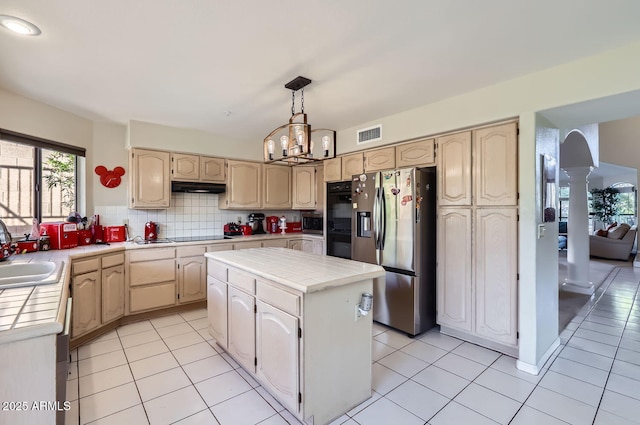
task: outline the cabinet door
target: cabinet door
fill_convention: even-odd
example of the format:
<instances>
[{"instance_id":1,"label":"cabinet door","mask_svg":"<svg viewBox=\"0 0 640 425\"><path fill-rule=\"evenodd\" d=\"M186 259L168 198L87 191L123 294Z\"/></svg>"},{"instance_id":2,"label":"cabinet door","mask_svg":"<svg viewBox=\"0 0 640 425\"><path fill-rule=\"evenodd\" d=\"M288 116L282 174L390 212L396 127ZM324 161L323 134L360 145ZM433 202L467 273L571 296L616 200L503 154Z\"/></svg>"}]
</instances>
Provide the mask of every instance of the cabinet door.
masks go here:
<instances>
[{"instance_id":1,"label":"cabinet door","mask_svg":"<svg viewBox=\"0 0 640 425\"><path fill-rule=\"evenodd\" d=\"M408 143L402 144L395 147L396 159L396 167L425 166L431 166L435 165L435 143L434 139L429 139Z\"/></svg>"},{"instance_id":2,"label":"cabinet door","mask_svg":"<svg viewBox=\"0 0 640 425\"><path fill-rule=\"evenodd\" d=\"M291 168L287 166L271 165L263 165L264 197L264 208L285 209L289 209L292 207L291 172Z\"/></svg>"},{"instance_id":3,"label":"cabinet door","mask_svg":"<svg viewBox=\"0 0 640 425\"><path fill-rule=\"evenodd\" d=\"M258 300L257 305L257 331L256 335L257 367L257 376L270 392L274 394L281 403L289 410L295 412L299 410L298 396L299 390L299 357L298 318L290 315Z\"/></svg>"},{"instance_id":4,"label":"cabinet door","mask_svg":"<svg viewBox=\"0 0 640 425\"><path fill-rule=\"evenodd\" d=\"M390 148L377 149L364 152L364 171L368 172L392 169L396 167L395 147L388 147Z\"/></svg>"},{"instance_id":5,"label":"cabinet door","mask_svg":"<svg viewBox=\"0 0 640 425\"><path fill-rule=\"evenodd\" d=\"M517 208L480 208L476 210L474 247L475 265L474 272L475 294L475 330L478 335L491 340L506 344L517 345Z\"/></svg>"},{"instance_id":6,"label":"cabinet door","mask_svg":"<svg viewBox=\"0 0 640 425\"><path fill-rule=\"evenodd\" d=\"M230 208L262 208L262 193L263 189L262 180L262 164L257 163L229 160L227 163L228 172L227 181L227 188L225 193L220 195L224 200L224 206Z\"/></svg>"},{"instance_id":7,"label":"cabinet door","mask_svg":"<svg viewBox=\"0 0 640 425\"><path fill-rule=\"evenodd\" d=\"M438 138L438 177L437 181L438 191L438 203L442 206L454 206L471 205L471 132L464 132L450 135Z\"/></svg>"},{"instance_id":8,"label":"cabinet door","mask_svg":"<svg viewBox=\"0 0 640 425\"><path fill-rule=\"evenodd\" d=\"M172 169L171 180L178 180L197 181L200 177L200 157L197 155L191 155L176 153L171 154Z\"/></svg>"},{"instance_id":9,"label":"cabinet door","mask_svg":"<svg viewBox=\"0 0 640 425\"><path fill-rule=\"evenodd\" d=\"M342 181L342 158L339 157L337 158L328 159L323 161L324 169L324 182L338 181Z\"/></svg>"},{"instance_id":10,"label":"cabinet door","mask_svg":"<svg viewBox=\"0 0 640 425\"><path fill-rule=\"evenodd\" d=\"M358 175L364 173L363 158L363 153L359 151L359 153L342 156L342 179L347 180L351 180L352 175Z\"/></svg>"},{"instance_id":11,"label":"cabinet door","mask_svg":"<svg viewBox=\"0 0 640 425\"><path fill-rule=\"evenodd\" d=\"M206 299L206 263L204 255L196 257L190 257L180 258L178 265L178 280L179 284L178 303L184 303Z\"/></svg>"},{"instance_id":12,"label":"cabinet door","mask_svg":"<svg viewBox=\"0 0 640 425\"><path fill-rule=\"evenodd\" d=\"M120 265L102 269L102 322L103 324L124 316L125 306L125 288L124 265Z\"/></svg>"},{"instance_id":13,"label":"cabinet door","mask_svg":"<svg viewBox=\"0 0 640 425\"><path fill-rule=\"evenodd\" d=\"M165 209L170 207L171 190L170 177L171 168L170 153L140 149L132 149L130 159L130 172L129 176L130 188L130 208L157 209Z\"/></svg>"},{"instance_id":14,"label":"cabinet door","mask_svg":"<svg viewBox=\"0 0 640 425\"><path fill-rule=\"evenodd\" d=\"M237 242L233 244L234 250L248 249L253 248L261 248L262 246L262 242L260 241L244 241L240 242Z\"/></svg>"},{"instance_id":15,"label":"cabinet door","mask_svg":"<svg viewBox=\"0 0 640 425\"><path fill-rule=\"evenodd\" d=\"M207 276L207 299L208 321L208 330L211 335L222 348L227 349L227 284L210 276Z\"/></svg>"},{"instance_id":16,"label":"cabinet door","mask_svg":"<svg viewBox=\"0 0 640 425\"><path fill-rule=\"evenodd\" d=\"M229 285L228 290L228 350L238 362L248 370L255 373L255 308L255 298L250 295Z\"/></svg>"},{"instance_id":17,"label":"cabinet door","mask_svg":"<svg viewBox=\"0 0 640 425\"><path fill-rule=\"evenodd\" d=\"M441 209L438 219L437 274L437 318L440 325L461 329L470 332L472 328L471 280L472 276L471 240L471 209L452 208L450 209Z\"/></svg>"},{"instance_id":18,"label":"cabinet door","mask_svg":"<svg viewBox=\"0 0 640 425\"><path fill-rule=\"evenodd\" d=\"M509 123L503 125L475 130L473 134L473 170L474 192L474 204L480 206L517 206L517 123Z\"/></svg>"},{"instance_id":19,"label":"cabinet door","mask_svg":"<svg viewBox=\"0 0 640 425\"><path fill-rule=\"evenodd\" d=\"M324 245L323 241L318 240L314 240L313 243L313 253L319 255L323 255L324 251Z\"/></svg>"},{"instance_id":20,"label":"cabinet door","mask_svg":"<svg viewBox=\"0 0 640 425\"><path fill-rule=\"evenodd\" d=\"M154 310L176 305L176 287L175 282L166 283L130 288L129 293L129 303L128 312L132 314L148 310Z\"/></svg>"},{"instance_id":21,"label":"cabinet door","mask_svg":"<svg viewBox=\"0 0 640 425\"><path fill-rule=\"evenodd\" d=\"M288 248L288 240L286 239L277 239L273 240L266 240L262 242L262 247L275 247Z\"/></svg>"},{"instance_id":22,"label":"cabinet door","mask_svg":"<svg viewBox=\"0 0 640 425\"><path fill-rule=\"evenodd\" d=\"M101 322L101 278L99 270L88 273L74 276L72 282L72 295L73 299L72 308L72 337L80 336L91 331L99 326Z\"/></svg>"},{"instance_id":23,"label":"cabinet door","mask_svg":"<svg viewBox=\"0 0 640 425\"><path fill-rule=\"evenodd\" d=\"M313 253L314 246L314 242L312 240L308 240L305 239L301 240L301 249L303 252L312 253Z\"/></svg>"},{"instance_id":24,"label":"cabinet door","mask_svg":"<svg viewBox=\"0 0 640 425\"><path fill-rule=\"evenodd\" d=\"M210 182L216 182L225 183L225 162L224 158L220 158L201 156L200 159L200 180Z\"/></svg>"},{"instance_id":25,"label":"cabinet door","mask_svg":"<svg viewBox=\"0 0 640 425\"><path fill-rule=\"evenodd\" d=\"M307 166L302 166L300 167L294 167L293 172L293 209L316 209L316 188L315 167Z\"/></svg>"},{"instance_id":26,"label":"cabinet door","mask_svg":"<svg viewBox=\"0 0 640 425\"><path fill-rule=\"evenodd\" d=\"M291 239L289 242L289 248L294 250L298 250L302 251L303 246L302 245L302 239Z\"/></svg>"}]
</instances>

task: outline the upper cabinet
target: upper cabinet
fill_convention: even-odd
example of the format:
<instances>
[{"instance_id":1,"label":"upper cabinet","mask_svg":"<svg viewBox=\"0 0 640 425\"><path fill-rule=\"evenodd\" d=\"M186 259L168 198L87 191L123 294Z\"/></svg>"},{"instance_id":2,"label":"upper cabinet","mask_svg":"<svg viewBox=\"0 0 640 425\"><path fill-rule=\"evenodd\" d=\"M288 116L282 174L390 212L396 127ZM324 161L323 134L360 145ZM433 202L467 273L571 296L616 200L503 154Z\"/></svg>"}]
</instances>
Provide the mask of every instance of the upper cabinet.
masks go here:
<instances>
[{"instance_id":1,"label":"upper cabinet","mask_svg":"<svg viewBox=\"0 0 640 425\"><path fill-rule=\"evenodd\" d=\"M396 166L395 147L389 147L380 149L370 150L364 152L364 172L370 172L391 169L395 168ZM356 175L357 173L351 173Z\"/></svg>"},{"instance_id":2,"label":"upper cabinet","mask_svg":"<svg viewBox=\"0 0 640 425\"><path fill-rule=\"evenodd\" d=\"M200 180L208 182L214 182L225 183L225 158L219 158L203 156L200 156Z\"/></svg>"},{"instance_id":3,"label":"upper cabinet","mask_svg":"<svg viewBox=\"0 0 640 425\"><path fill-rule=\"evenodd\" d=\"M171 154L167 152L134 148L130 150L129 163L129 208L136 209L164 209L169 208L171 196L171 185L170 181L171 169Z\"/></svg>"},{"instance_id":4,"label":"upper cabinet","mask_svg":"<svg viewBox=\"0 0 640 425\"><path fill-rule=\"evenodd\" d=\"M435 166L435 139L426 139L418 141L402 144L395 146L395 157L396 167L427 166Z\"/></svg>"},{"instance_id":5,"label":"upper cabinet","mask_svg":"<svg viewBox=\"0 0 640 425\"><path fill-rule=\"evenodd\" d=\"M474 204L480 206L517 206L517 123L508 123L503 125L478 129L473 131L473 171L474 193Z\"/></svg>"},{"instance_id":6,"label":"upper cabinet","mask_svg":"<svg viewBox=\"0 0 640 425\"><path fill-rule=\"evenodd\" d=\"M341 181L342 179L342 157L335 157L337 158L328 159L323 161L324 167L324 182Z\"/></svg>"},{"instance_id":7,"label":"upper cabinet","mask_svg":"<svg viewBox=\"0 0 640 425\"><path fill-rule=\"evenodd\" d=\"M263 208L284 209L290 209L292 206L292 192L291 188L292 184L291 180L292 172L291 167L278 165L263 164L264 200Z\"/></svg>"},{"instance_id":8,"label":"upper cabinet","mask_svg":"<svg viewBox=\"0 0 640 425\"><path fill-rule=\"evenodd\" d=\"M297 166L293 168L293 209L316 209L317 204L316 189L316 166Z\"/></svg>"},{"instance_id":9,"label":"upper cabinet","mask_svg":"<svg viewBox=\"0 0 640 425\"><path fill-rule=\"evenodd\" d=\"M262 168L263 164L254 162L227 160L227 167L226 192L219 195L219 208L252 209L262 208L262 195L263 191L262 180Z\"/></svg>"},{"instance_id":10,"label":"upper cabinet","mask_svg":"<svg viewBox=\"0 0 640 425\"><path fill-rule=\"evenodd\" d=\"M437 181L438 193L438 202L440 206L456 206L471 205L471 132L465 132L448 135L438 138L438 177Z\"/></svg>"},{"instance_id":11,"label":"upper cabinet","mask_svg":"<svg viewBox=\"0 0 640 425\"><path fill-rule=\"evenodd\" d=\"M359 152L353 154L345 155L341 157L342 161L342 169L341 167L342 180L350 180L353 175L358 175L364 173L364 159L363 152Z\"/></svg>"},{"instance_id":12,"label":"upper cabinet","mask_svg":"<svg viewBox=\"0 0 640 425\"><path fill-rule=\"evenodd\" d=\"M224 158L220 158L178 153L171 153L172 170L171 179L179 181L196 181L219 182L224 182L225 178L225 162Z\"/></svg>"}]
</instances>

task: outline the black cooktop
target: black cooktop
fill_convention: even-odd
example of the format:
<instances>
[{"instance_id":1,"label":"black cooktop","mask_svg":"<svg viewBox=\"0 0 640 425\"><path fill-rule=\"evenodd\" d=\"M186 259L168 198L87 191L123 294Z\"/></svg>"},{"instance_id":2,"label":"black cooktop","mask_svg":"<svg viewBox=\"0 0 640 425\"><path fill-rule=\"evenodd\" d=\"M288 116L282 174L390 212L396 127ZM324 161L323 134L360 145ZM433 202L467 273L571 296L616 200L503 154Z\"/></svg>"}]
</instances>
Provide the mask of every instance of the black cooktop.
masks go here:
<instances>
[{"instance_id":1,"label":"black cooktop","mask_svg":"<svg viewBox=\"0 0 640 425\"><path fill-rule=\"evenodd\" d=\"M216 240L229 239L231 238L221 235L216 235L214 236L201 236L181 237L177 237L171 238L172 241L177 242L192 242L201 241Z\"/></svg>"}]
</instances>

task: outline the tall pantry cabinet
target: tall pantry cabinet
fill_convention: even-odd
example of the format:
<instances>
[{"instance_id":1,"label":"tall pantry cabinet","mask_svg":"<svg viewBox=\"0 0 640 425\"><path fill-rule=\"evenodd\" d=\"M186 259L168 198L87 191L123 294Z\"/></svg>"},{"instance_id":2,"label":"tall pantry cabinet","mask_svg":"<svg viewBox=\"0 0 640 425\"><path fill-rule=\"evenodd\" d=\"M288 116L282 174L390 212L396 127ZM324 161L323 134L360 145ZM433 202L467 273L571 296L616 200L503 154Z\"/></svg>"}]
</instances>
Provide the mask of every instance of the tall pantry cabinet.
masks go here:
<instances>
[{"instance_id":1,"label":"tall pantry cabinet","mask_svg":"<svg viewBox=\"0 0 640 425\"><path fill-rule=\"evenodd\" d=\"M518 196L517 189L517 122L503 124L445 136L438 138L438 278L437 283L438 305L437 319L442 331L511 354L517 354L517 296L518 292L517 245Z\"/></svg>"}]
</instances>

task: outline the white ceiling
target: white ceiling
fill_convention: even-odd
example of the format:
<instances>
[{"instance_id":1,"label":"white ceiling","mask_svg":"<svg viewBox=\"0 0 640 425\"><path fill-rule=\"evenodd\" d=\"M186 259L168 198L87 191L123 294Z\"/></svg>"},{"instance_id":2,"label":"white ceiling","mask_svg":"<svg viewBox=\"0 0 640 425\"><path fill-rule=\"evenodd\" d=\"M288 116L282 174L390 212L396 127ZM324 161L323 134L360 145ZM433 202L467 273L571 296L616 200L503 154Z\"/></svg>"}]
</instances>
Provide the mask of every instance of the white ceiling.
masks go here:
<instances>
[{"instance_id":1,"label":"white ceiling","mask_svg":"<svg viewBox=\"0 0 640 425\"><path fill-rule=\"evenodd\" d=\"M135 120L203 130L234 138L259 140L290 116L291 94L283 85L300 74L314 81L305 91L305 109L313 126L343 129L378 118L640 40L640 2L636 0L548 0L526 1L500 0L407 0L400 2L377 0L270 1L172 0L118 0L100 1L2 0L0 13L29 19L43 31L40 37L20 37L0 28L0 87L94 120L124 123Z\"/></svg>"}]
</instances>

